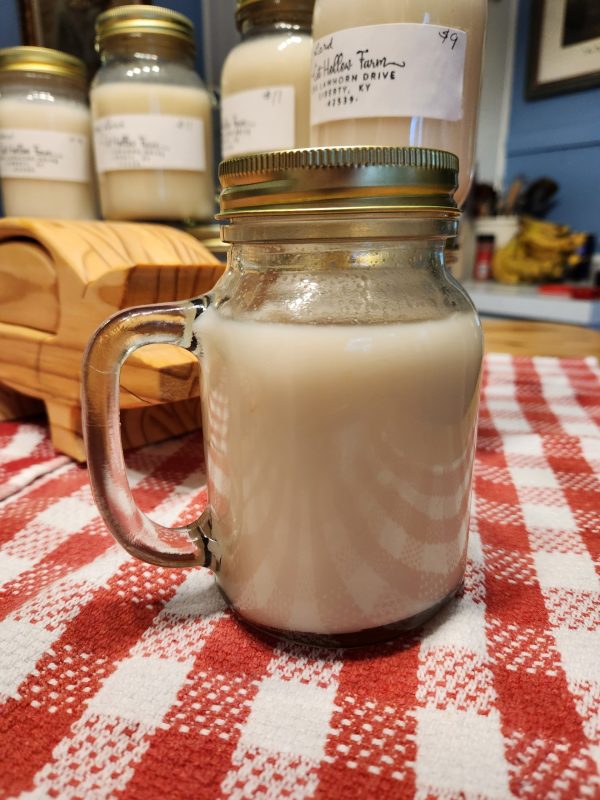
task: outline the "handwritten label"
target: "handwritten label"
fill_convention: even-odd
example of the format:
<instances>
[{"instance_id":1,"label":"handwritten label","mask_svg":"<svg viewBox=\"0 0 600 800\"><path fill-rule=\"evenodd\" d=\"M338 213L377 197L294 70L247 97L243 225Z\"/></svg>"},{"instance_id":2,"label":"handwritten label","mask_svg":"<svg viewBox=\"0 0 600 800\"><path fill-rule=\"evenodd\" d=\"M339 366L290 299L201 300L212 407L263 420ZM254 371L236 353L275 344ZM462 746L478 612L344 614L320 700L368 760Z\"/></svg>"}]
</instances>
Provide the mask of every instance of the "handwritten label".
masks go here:
<instances>
[{"instance_id":1,"label":"handwritten label","mask_svg":"<svg viewBox=\"0 0 600 800\"><path fill-rule=\"evenodd\" d=\"M163 169L201 172L206 170L206 158L204 124L203 120L195 117L160 114L128 114L106 116L94 122L94 143L97 171L102 172L132 170Z\"/></svg>"},{"instance_id":2,"label":"handwritten label","mask_svg":"<svg viewBox=\"0 0 600 800\"><path fill-rule=\"evenodd\" d=\"M295 147L295 90L293 86L274 86L240 92L222 98L221 107L222 150L225 158L245 153L263 150L288 149Z\"/></svg>"},{"instance_id":3,"label":"handwritten label","mask_svg":"<svg viewBox=\"0 0 600 800\"><path fill-rule=\"evenodd\" d=\"M464 67L467 38L466 31L435 25L401 23L366 26L343 30L316 40L313 48L311 94L311 124L354 118L385 117L425 117L454 121L462 119Z\"/></svg>"},{"instance_id":4,"label":"handwritten label","mask_svg":"<svg viewBox=\"0 0 600 800\"><path fill-rule=\"evenodd\" d=\"M53 180L57 181L88 182L91 176L90 153L90 141L88 135L33 129L6 128L0 131L0 178L19 178Z\"/></svg>"}]
</instances>

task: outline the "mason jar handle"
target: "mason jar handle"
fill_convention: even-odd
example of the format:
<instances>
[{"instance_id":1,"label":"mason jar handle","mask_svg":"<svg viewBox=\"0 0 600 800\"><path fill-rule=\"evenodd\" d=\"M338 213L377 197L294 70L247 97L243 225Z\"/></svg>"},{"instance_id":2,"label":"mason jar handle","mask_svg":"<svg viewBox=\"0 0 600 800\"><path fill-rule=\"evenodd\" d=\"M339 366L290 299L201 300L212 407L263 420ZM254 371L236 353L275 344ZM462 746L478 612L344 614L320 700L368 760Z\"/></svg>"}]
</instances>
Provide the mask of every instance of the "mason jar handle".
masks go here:
<instances>
[{"instance_id":1,"label":"mason jar handle","mask_svg":"<svg viewBox=\"0 0 600 800\"><path fill-rule=\"evenodd\" d=\"M111 317L100 326L90 341L84 356L82 379L82 419L92 491L99 510L106 524L119 543L134 556L149 563L170 567L185 567L201 565L215 570L219 567L218 545L210 536L210 517L207 509L195 523L175 528L165 527L151 520L136 506L128 483L120 432L119 400L121 367L129 355L140 347L158 343L173 344L184 348L198 356L198 343L194 334L194 322L210 304L210 294L190 301L130 308Z\"/></svg>"}]
</instances>

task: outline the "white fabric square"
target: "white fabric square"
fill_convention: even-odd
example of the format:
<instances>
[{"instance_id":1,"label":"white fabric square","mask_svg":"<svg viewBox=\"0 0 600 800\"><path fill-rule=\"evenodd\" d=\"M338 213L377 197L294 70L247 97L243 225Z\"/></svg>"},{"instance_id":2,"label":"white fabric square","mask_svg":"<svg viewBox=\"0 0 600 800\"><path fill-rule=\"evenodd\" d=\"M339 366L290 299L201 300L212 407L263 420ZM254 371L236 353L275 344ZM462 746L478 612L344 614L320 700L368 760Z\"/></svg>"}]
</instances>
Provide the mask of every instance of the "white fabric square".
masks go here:
<instances>
[{"instance_id":1,"label":"white fabric square","mask_svg":"<svg viewBox=\"0 0 600 800\"><path fill-rule=\"evenodd\" d=\"M251 712L243 729L240 740L240 746L248 750L255 748L276 752L288 753L316 761L323 757L337 688L335 684L325 688L292 681L287 681L274 677L265 677L261 682L258 692L252 704Z\"/></svg>"},{"instance_id":2,"label":"white fabric square","mask_svg":"<svg viewBox=\"0 0 600 800\"><path fill-rule=\"evenodd\" d=\"M533 361L536 367L542 367L537 371L541 374L547 371L551 371L552 372L558 369L559 361L558 357L552 356L534 356Z\"/></svg>"},{"instance_id":3,"label":"white fabric square","mask_svg":"<svg viewBox=\"0 0 600 800\"><path fill-rule=\"evenodd\" d=\"M120 545L114 544L94 560L71 572L67 578L72 585L76 585L86 583L93 587L105 585L110 578L119 568L123 564L131 560L131 557Z\"/></svg>"},{"instance_id":4,"label":"white fabric square","mask_svg":"<svg viewBox=\"0 0 600 800\"><path fill-rule=\"evenodd\" d=\"M564 430L568 435L576 437L592 436L599 430L592 420L588 421L563 421L561 423Z\"/></svg>"},{"instance_id":5,"label":"white fabric square","mask_svg":"<svg viewBox=\"0 0 600 800\"><path fill-rule=\"evenodd\" d=\"M42 427L22 424L8 443L4 446L0 452L0 463L5 463L13 459L19 459L30 454L44 438L44 431Z\"/></svg>"},{"instance_id":6,"label":"white fabric square","mask_svg":"<svg viewBox=\"0 0 600 800\"><path fill-rule=\"evenodd\" d=\"M204 618L223 612L226 606L225 602L217 587L214 575L207 570L199 569L189 573L174 595L165 606L163 613L183 618Z\"/></svg>"},{"instance_id":7,"label":"white fabric square","mask_svg":"<svg viewBox=\"0 0 600 800\"><path fill-rule=\"evenodd\" d=\"M169 708L173 705L191 667L194 660L178 662L155 657L132 656L126 660L121 662L89 703L89 712L112 718L118 718L140 723L152 727L157 727L162 721Z\"/></svg>"},{"instance_id":8,"label":"white fabric square","mask_svg":"<svg viewBox=\"0 0 600 800\"><path fill-rule=\"evenodd\" d=\"M494 420L494 425L498 433L506 435L510 433L531 433L531 426L524 417L516 413L516 408L514 413L500 412L495 408L493 402L488 401L488 407Z\"/></svg>"},{"instance_id":9,"label":"white fabric square","mask_svg":"<svg viewBox=\"0 0 600 800\"><path fill-rule=\"evenodd\" d=\"M483 551L480 537L478 531L476 530L474 520L472 520L469 533L468 546L468 557L473 564L479 567L483 567L484 561ZM476 497L474 491L472 497L472 507L476 508Z\"/></svg>"},{"instance_id":10,"label":"white fabric square","mask_svg":"<svg viewBox=\"0 0 600 800\"><path fill-rule=\"evenodd\" d=\"M516 486L542 488L560 488L560 485L552 469L539 467L514 467L510 466L509 471L512 479Z\"/></svg>"},{"instance_id":11,"label":"white fabric square","mask_svg":"<svg viewBox=\"0 0 600 800\"><path fill-rule=\"evenodd\" d=\"M583 406L579 405L576 401L570 400L563 402L555 400L548 403L556 417L575 418L583 420L588 420L588 416L587 412Z\"/></svg>"},{"instance_id":12,"label":"white fabric square","mask_svg":"<svg viewBox=\"0 0 600 800\"><path fill-rule=\"evenodd\" d=\"M522 511L524 520L527 527L544 528L555 530L572 531L576 530L576 523L568 506L555 506L527 503L522 503Z\"/></svg>"},{"instance_id":13,"label":"white fabric square","mask_svg":"<svg viewBox=\"0 0 600 800\"><path fill-rule=\"evenodd\" d=\"M30 560L6 553L0 552L0 587L13 580L21 574L29 570L33 566L34 562Z\"/></svg>"},{"instance_id":14,"label":"white fabric square","mask_svg":"<svg viewBox=\"0 0 600 800\"><path fill-rule=\"evenodd\" d=\"M416 774L417 790L425 791L429 789L437 796L438 790L443 797L459 795L469 797L503 798L512 797L509 789L507 764L504 753L504 742L501 732L499 714L495 711L486 716L473 711L427 708L417 708L417 743Z\"/></svg>"},{"instance_id":15,"label":"white fabric square","mask_svg":"<svg viewBox=\"0 0 600 800\"><path fill-rule=\"evenodd\" d=\"M540 551L535 551L533 555L539 582L543 590L555 588L588 591L600 591L600 581L596 573L593 562L588 553L577 554Z\"/></svg>"},{"instance_id":16,"label":"white fabric square","mask_svg":"<svg viewBox=\"0 0 600 800\"><path fill-rule=\"evenodd\" d=\"M485 658L487 653L485 627L485 605L481 603L475 603L470 597L463 597L460 601L450 604L437 615L435 619L426 628L427 632L422 641L421 647L424 652L437 647L446 647L456 650L461 649L473 652L480 656Z\"/></svg>"},{"instance_id":17,"label":"white fabric square","mask_svg":"<svg viewBox=\"0 0 600 800\"><path fill-rule=\"evenodd\" d=\"M549 400L555 398L560 397L564 398L573 396L573 388L567 376L556 374L542 377L542 389L544 397Z\"/></svg>"},{"instance_id":18,"label":"white fabric square","mask_svg":"<svg viewBox=\"0 0 600 800\"><path fill-rule=\"evenodd\" d=\"M543 452L542 438L537 434L506 434L502 436L505 453L509 456L513 454L518 455L541 456Z\"/></svg>"},{"instance_id":19,"label":"white fabric square","mask_svg":"<svg viewBox=\"0 0 600 800\"><path fill-rule=\"evenodd\" d=\"M588 436L581 439L579 443L584 457L590 464L600 464L600 438L597 438Z\"/></svg>"},{"instance_id":20,"label":"white fabric square","mask_svg":"<svg viewBox=\"0 0 600 800\"><path fill-rule=\"evenodd\" d=\"M491 353L486 356L487 361L491 368L497 365L506 365L512 367L512 356L507 353Z\"/></svg>"},{"instance_id":21,"label":"white fabric square","mask_svg":"<svg viewBox=\"0 0 600 800\"><path fill-rule=\"evenodd\" d=\"M594 745L590 744L588 749L591 757L596 762L597 769L600 774L600 745Z\"/></svg>"},{"instance_id":22,"label":"white fabric square","mask_svg":"<svg viewBox=\"0 0 600 800\"><path fill-rule=\"evenodd\" d=\"M514 383L510 382L504 383L491 383L491 381L495 380L495 376L490 376L490 381L484 391L486 402L489 402L490 398L514 398L516 389Z\"/></svg>"},{"instance_id":23,"label":"white fabric square","mask_svg":"<svg viewBox=\"0 0 600 800\"><path fill-rule=\"evenodd\" d=\"M35 527L49 526L59 529L62 534L71 534L79 531L99 515L96 507L92 501L84 501L76 497L66 497L51 505L36 516L35 521Z\"/></svg>"},{"instance_id":24,"label":"white fabric square","mask_svg":"<svg viewBox=\"0 0 600 800\"><path fill-rule=\"evenodd\" d=\"M14 697L19 686L28 676L55 638L57 634L46 629L43 625L31 623L27 621L18 621L9 617L0 622L0 695Z\"/></svg>"},{"instance_id":25,"label":"white fabric square","mask_svg":"<svg viewBox=\"0 0 600 800\"><path fill-rule=\"evenodd\" d=\"M562 663L570 683L581 681L587 681L600 682L600 629L592 630L581 629L575 630L564 628L557 628L553 632L561 657Z\"/></svg>"},{"instance_id":26,"label":"white fabric square","mask_svg":"<svg viewBox=\"0 0 600 800\"><path fill-rule=\"evenodd\" d=\"M505 412L517 415L521 415L520 404L515 398L501 397L496 397L491 395L487 397L486 403L489 410L494 413L499 412Z\"/></svg>"}]
</instances>

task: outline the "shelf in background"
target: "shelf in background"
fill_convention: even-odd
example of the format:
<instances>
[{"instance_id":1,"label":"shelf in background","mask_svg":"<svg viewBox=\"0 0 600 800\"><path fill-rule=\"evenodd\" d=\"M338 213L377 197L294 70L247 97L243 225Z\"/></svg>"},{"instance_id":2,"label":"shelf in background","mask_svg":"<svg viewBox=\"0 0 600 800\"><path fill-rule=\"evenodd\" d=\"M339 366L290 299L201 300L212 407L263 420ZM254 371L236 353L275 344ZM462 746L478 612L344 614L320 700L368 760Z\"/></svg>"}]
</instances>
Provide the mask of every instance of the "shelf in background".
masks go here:
<instances>
[{"instance_id":1,"label":"shelf in background","mask_svg":"<svg viewBox=\"0 0 600 800\"><path fill-rule=\"evenodd\" d=\"M467 282L463 284L480 314L519 319L538 320L565 323L600 328L600 300L576 300L565 297L540 295L535 286L511 286L489 283Z\"/></svg>"}]
</instances>

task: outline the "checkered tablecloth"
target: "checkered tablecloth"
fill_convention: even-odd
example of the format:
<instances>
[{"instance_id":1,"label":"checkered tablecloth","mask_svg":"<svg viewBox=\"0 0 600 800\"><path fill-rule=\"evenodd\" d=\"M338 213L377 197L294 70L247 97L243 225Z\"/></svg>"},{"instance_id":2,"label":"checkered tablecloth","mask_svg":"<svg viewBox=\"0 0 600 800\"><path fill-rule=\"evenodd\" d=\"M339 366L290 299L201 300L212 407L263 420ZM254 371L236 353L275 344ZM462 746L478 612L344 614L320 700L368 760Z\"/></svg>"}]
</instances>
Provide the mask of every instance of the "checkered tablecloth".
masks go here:
<instances>
[{"instance_id":1,"label":"checkered tablecloth","mask_svg":"<svg viewBox=\"0 0 600 800\"><path fill-rule=\"evenodd\" d=\"M0 423L3 498L0 504L0 796L30 798L168 798L377 798L600 798L600 578L600 372L593 361L513 358L499 355L487 358L479 432L469 558L464 594L423 630L398 643L346 654L260 641L237 624L224 607L210 575L201 569L181 571L156 568L134 561L113 543L93 505L85 469L53 453L41 424ZM151 516L169 524L197 517L205 503L199 434L132 452L129 463L136 501Z\"/></svg>"}]
</instances>

